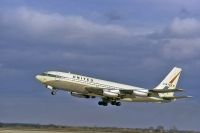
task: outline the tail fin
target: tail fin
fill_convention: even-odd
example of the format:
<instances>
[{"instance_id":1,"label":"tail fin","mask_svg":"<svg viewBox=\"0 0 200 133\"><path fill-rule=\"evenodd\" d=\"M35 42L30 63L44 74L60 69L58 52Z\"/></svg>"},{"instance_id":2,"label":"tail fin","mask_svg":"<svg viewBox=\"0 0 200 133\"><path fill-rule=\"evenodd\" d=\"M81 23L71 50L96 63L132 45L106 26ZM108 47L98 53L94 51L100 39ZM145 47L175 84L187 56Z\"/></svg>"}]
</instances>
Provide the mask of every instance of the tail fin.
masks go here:
<instances>
[{"instance_id":1,"label":"tail fin","mask_svg":"<svg viewBox=\"0 0 200 133\"><path fill-rule=\"evenodd\" d=\"M172 89L172 90L174 89L175 91L176 87L176 86L180 76L180 74L182 70L181 68L174 67L171 71L165 78L158 86L153 89L155 90L159 90L170 89L168 90ZM170 97L174 96L174 92L172 91L173 92L165 93L158 93L160 97Z\"/></svg>"}]
</instances>

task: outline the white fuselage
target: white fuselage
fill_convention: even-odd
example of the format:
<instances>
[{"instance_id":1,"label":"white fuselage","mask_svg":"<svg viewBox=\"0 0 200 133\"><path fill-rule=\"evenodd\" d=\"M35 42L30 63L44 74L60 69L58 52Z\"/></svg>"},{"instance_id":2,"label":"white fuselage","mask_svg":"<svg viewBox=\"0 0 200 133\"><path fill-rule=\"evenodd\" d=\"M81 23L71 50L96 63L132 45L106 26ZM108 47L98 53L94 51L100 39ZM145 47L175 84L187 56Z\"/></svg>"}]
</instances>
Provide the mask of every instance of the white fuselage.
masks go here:
<instances>
[{"instance_id":1,"label":"white fuselage","mask_svg":"<svg viewBox=\"0 0 200 133\"><path fill-rule=\"evenodd\" d=\"M136 102L162 102L163 100L162 98L156 97L152 97L142 96L148 93L148 90L146 89L128 85L102 80L85 76L78 75L76 74L61 72L54 71L50 71L45 74L37 75L36 78L41 82L47 86L50 86L59 90L63 90L66 91L79 93L84 94L88 94L88 91L84 88L90 87L98 89L99 88L104 88L107 90L115 90L117 91L122 90L126 90L135 91L136 94L139 94L137 95L131 95L124 97L121 99L119 99L123 101ZM89 95L98 96L102 97L102 96L95 94L91 93Z\"/></svg>"}]
</instances>

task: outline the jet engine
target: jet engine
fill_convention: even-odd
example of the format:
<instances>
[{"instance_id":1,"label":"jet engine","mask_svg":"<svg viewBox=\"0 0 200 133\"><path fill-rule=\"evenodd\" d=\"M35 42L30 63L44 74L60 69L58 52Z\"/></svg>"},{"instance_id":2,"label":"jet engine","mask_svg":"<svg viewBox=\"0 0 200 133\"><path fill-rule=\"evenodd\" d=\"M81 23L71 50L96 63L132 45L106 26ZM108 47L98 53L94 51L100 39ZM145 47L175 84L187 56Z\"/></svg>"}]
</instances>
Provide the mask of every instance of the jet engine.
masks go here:
<instances>
[{"instance_id":1,"label":"jet engine","mask_svg":"<svg viewBox=\"0 0 200 133\"><path fill-rule=\"evenodd\" d=\"M45 87L51 90L55 89L51 86L49 85L48 85Z\"/></svg>"},{"instance_id":2,"label":"jet engine","mask_svg":"<svg viewBox=\"0 0 200 133\"><path fill-rule=\"evenodd\" d=\"M71 95L75 97L82 98L90 98L90 96L79 93L73 92L71 92Z\"/></svg>"},{"instance_id":3,"label":"jet engine","mask_svg":"<svg viewBox=\"0 0 200 133\"><path fill-rule=\"evenodd\" d=\"M103 96L114 98L120 97L119 96L120 92L118 91L120 90L104 90L103 92Z\"/></svg>"},{"instance_id":4,"label":"jet engine","mask_svg":"<svg viewBox=\"0 0 200 133\"><path fill-rule=\"evenodd\" d=\"M147 97L149 93L148 91L133 91L134 95L136 96L143 97Z\"/></svg>"}]
</instances>

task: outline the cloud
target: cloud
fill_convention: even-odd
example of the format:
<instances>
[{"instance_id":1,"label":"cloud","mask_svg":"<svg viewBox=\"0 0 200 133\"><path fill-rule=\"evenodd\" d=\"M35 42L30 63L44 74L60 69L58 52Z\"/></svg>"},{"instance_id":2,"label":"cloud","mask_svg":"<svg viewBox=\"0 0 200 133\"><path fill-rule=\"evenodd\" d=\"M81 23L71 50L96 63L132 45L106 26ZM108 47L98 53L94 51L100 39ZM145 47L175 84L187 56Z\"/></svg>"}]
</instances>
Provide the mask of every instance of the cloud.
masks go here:
<instances>
[{"instance_id":1,"label":"cloud","mask_svg":"<svg viewBox=\"0 0 200 133\"><path fill-rule=\"evenodd\" d=\"M190 59L198 58L200 55L199 50L200 52L200 38L196 39L172 39L166 44L165 45L163 48L163 53L166 58L171 59L179 60Z\"/></svg>"},{"instance_id":2,"label":"cloud","mask_svg":"<svg viewBox=\"0 0 200 133\"><path fill-rule=\"evenodd\" d=\"M180 62L185 62L185 59L190 59L198 57L200 23L198 19L192 18L175 18L165 29L161 29L160 32L154 31L148 32L144 32L137 34L139 30L135 31L133 27L129 29L119 25L109 24L102 24L91 21L81 16L69 15L63 15L58 13L54 13L42 11L38 11L24 7L15 9L2 11L0 14L0 25L1 29L0 36L1 39L0 44L1 49L0 52L3 67L14 69L32 69L38 66L46 68L47 66L61 67L73 65L73 67L78 67L80 62L84 64L87 67L95 67L101 70L100 66L106 68L114 65L117 68L129 67L134 66L139 68L143 67L152 66L149 70L152 70L154 64L156 69L169 63L174 63L178 60ZM20 59L22 63L17 63ZM115 63L117 62L123 62L121 63Z\"/></svg>"},{"instance_id":3,"label":"cloud","mask_svg":"<svg viewBox=\"0 0 200 133\"><path fill-rule=\"evenodd\" d=\"M117 35L121 36L129 34L128 33L128 32L125 28L115 25L103 25L95 23L84 18L80 16L76 16L70 15L66 16L56 13L52 13L40 12L26 8L19 8L15 11L9 11L2 15L2 19L1 24L2 22L4 26L11 26L9 30L16 30L16 29L20 31L25 32L30 35L38 37L43 36L41 37L48 36L51 41L52 38L50 37L62 39L67 42L67 39L79 39L90 38L94 37L98 35L104 36L109 35Z\"/></svg>"},{"instance_id":4,"label":"cloud","mask_svg":"<svg viewBox=\"0 0 200 133\"><path fill-rule=\"evenodd\" d=\"M172 34L179 35L185 35L189 36L193 35L194 36L198 35L199 38L200 32L200 21L194 18L186 18L182 19L178 18L175 18L169 27L169 29Z\"/></svg>"},{"instance_id":5,"label":"cloud","mask_svg":"<svg viewBox=\"0 0 200 133\"><path fill-rule=\"evenodd\" d=\"M171 62L176 62L178 61L184 63L184 65L188 58L189 60L193 59L194 60L200 56L199 52L200 48L200 44L199 46L200 40L200 20L199 20L195 18L180 18L176 17L164 28L159 31L156 31L146 36L155 41L158 43L156 44L162 45L160 48L160 56L162 56L164 60L171 60Z\"/></svg>"},{"instance_id":6,"label":"cloud","mask_svg":"<svg viewBox=\"0 0 200 133\"><path fill-rule=\"evenodd\" d=\"M60 60L69 61L86 58L92 54L94 59L95 58L94 54L103 53L109 54L109 47L113 46L118 45L120 38L127 38L129 35L129 31L121 26L115 25L104 25L92 22L80 16L76 16L70 15L67 16L56 13L41 12L29 9L24 7L22 8L18 8L11 11L10 10L2 11L0 15L0 39L1 37L0 46L0 54L3 62L8 69L10 67L18 69L20 68L24 69L25 66L31 68L36 65L51 61L57 64ZM17 63L18 60L24 61L21 64Z\"/></svg>"},{"instance_id":7,"label":"cloud","mask_svg":"<svg viewBox=\"0 0 200 133\"><path fill-rule=\"evenodd\" d=\"M60 64L61 60L70 63L77 61L78 62L83 62L83 60L89 65L95 64L105 64L114 61L121 60L126 56L132 57L135 61L131 61L130 64L136 63L137 57L141 56L145 50L149 48L152 42L149 42L149 40L144 40L139 36L135 36L135 32L131 30L118 25L106 24L102 24L93 22L81 16L65 15L67 16L56 13L52 13L41 11L36 11L25 7L21 7L13 10L12 11L8 10L1 12L0 17L1 18L0 22L1 32L0 36L1 40L0 45L1 48L0 53L1 57L4 62L5 66L3 67L10 67L18 69L24 69L24 67L31 69L33 66L40 65L43 63L48 63L45 65L48 65L50 61L55 64ZM143 52L133 51L134 48L143 50ZM15 63L20 60L24 63ZM145 47L143 45L147 43ZM64 65L69 65L65 63Z\"/></svg>"},{"instance_id":8,"label":"cloud","mask_svg":"<svg viewBox=\"0 0 200 133\"><path fill-rule=\"evenodd\" d=\"M182 18L184 19L179 18L175 18L172 22L168 27L168 31L163 33L169 36L163 48L163 52L164 56L165 57L177 60L194 59L198 57L200 55L198 51L200 50L200 44L199 46L200 40L200 22L198 19L192 18Z\"/></svg>"}]
</instances>

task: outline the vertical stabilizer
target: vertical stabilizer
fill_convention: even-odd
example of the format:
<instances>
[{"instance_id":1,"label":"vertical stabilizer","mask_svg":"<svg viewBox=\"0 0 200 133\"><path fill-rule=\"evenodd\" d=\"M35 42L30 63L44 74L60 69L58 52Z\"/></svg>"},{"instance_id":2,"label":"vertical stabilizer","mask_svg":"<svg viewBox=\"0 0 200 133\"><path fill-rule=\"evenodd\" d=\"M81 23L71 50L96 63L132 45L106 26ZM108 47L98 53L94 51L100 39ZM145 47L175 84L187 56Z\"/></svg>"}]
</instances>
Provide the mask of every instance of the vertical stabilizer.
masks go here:
<instances>
[{"instance_id":1,"label":"vertical stabilizer","mask_svg":"<svg viewBox=\"0 0 200 133\"><path fill-rule=\"evenodd\" d=\"M158 86L154 88L154 90L169 89L176 89L176 86L180 76L180 74L182 70L181 68L175 67L171 70L171 71ZM174 96L174 92L170 92L168 93L159 93L159 96L162 97L170 97Z\"/></svg>"}]
</instances>

